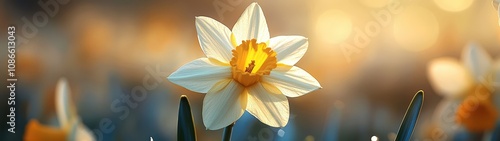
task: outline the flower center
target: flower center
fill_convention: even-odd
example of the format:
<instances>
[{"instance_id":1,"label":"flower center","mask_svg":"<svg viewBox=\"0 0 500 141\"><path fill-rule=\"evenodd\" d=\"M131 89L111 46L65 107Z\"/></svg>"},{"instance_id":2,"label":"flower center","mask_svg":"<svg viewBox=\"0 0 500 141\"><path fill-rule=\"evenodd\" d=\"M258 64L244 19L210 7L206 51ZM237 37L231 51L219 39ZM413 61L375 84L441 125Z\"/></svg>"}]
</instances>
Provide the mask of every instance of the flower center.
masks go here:
<instances>
[{"instance_id":1,"label":"flower center","mask_svg":"<svg viewBox=\"0 0 500 141\"><path fill-rule=\"evenodd\" d=\"M241 84L245 86L249 86L259 81L263 75L269 75L271 70L277 67L277 63L276 54L271 48L267 47L267 43L257 43L255 38L251 40L244 41L232 51L233 57L230 62L230 64L232 67L232 77L236 80Z\"/></svg>"},{"instance_id":2,"label":"flower center","mask_svg":"<svg viewBox=\"0 0 500 141\"><path fill-rule=\"evenodd\" d=\"M30 120L26 126L25 132L24 136L25 140L45 140L62 141L66 140L68 138L68 134L66 130L58 128L47 126L41 124L36 120Z\"/></svg>"},{"instance_id":3,"label":"flower center","mask_svg":"<svg viewBox=\"0 0 500 141\"><path fill-rule=\"evenodd\" d=\"M464 125L468 130L475 132L482 132L487 131L493 129L498 117L498 113L492 101L492 92L487 86L479 85L472 90L471 89L471 94L468 95L458 107L455 119L456 119L457 123Z\"/></svg>"}]
</instances>

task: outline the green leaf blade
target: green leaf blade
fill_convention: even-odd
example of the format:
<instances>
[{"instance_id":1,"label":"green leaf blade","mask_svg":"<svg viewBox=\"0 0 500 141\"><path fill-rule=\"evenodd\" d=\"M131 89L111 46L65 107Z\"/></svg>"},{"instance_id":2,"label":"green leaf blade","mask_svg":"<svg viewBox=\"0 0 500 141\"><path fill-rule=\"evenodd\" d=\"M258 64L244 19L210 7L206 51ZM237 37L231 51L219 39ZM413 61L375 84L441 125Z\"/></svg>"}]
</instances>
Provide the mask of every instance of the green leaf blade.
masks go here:
<instances>
[{"instance_id":1,"label":"green leaf blade","mask_svg":"<svg viewBox=\"0 0 500 141\"><path fill-rule=\"evenodd\" d=\"M409 141L416 125L417 124L418 116L419 116L424 99L424 91L421 90L416 93L411 102L407 110L399 129L397 136L395 140L398 141Z\"/></svg>"},{"instance_id":2,"label":"green leaf blade","mask_svg":"<svg viewBox=\"0 0 500 141\"><path fill-rule=\"evenodd\" d=\"M178 120L177 139L179 141L197 141L196 136L195 127L190 106L187 96L183 95L182 95L180 99L179 111L178 116Z\"/></svg>"}]
</instances>

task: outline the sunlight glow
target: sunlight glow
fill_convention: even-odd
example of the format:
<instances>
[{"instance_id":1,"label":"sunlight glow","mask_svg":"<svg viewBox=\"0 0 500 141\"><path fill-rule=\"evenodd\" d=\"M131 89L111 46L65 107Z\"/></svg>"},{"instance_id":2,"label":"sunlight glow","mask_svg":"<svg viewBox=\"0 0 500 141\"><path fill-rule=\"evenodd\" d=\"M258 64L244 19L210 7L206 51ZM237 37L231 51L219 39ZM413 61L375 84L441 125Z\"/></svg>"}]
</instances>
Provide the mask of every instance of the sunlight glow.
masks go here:
<instances>
[{"instance_id":1,"label":"sunlight glow","mask_svg":"<svg viewBox=\"0 0 500 141\"><path fill-rule=\"evenodd\" d=\"M472 4L474 0L434 0L437 6L443 10L451 12L459 12L464 10L470 7Z\"/></svg>"},{"instance_id":2,"label":"sunlight glow","mask_svg":"<svg viewBox=\"0 0 500 141\"><path fill-rule=\"evenodd\" d=\"M366 6L373 8L381 8L385 6L392 1L390 0L360 0L360 2Z\"/></svg>"},{"instance_id":3,"label":"sunlight glow","mask_svg":"<svg viewBox=\"0 0 500 141\"><path fill-rule=\"evenodd\" d=\"M337 44L342 42L347 39L350 35L352 30L352 23L350 17L344 12L339 10L333 9L332 9L325 12L319 16L316 22L316 27L315 29L317 34L322 41L328 43L333 44Z\"/></svg>"},{"instance_id":4,"label":"sunlight glow","mask_svg":"<svg viewBox=\"0 0 500 141\"><path fill-rule=\"evenodd\" d=\"M439 34L439 25L437 20L434 14L428 10L422 7L416 6L410 6L404 11L395 18L393 31L394 33L394 37L399 46L411 51L420 51L433 46L436 41Z\"/></svg>"}]
</instances>

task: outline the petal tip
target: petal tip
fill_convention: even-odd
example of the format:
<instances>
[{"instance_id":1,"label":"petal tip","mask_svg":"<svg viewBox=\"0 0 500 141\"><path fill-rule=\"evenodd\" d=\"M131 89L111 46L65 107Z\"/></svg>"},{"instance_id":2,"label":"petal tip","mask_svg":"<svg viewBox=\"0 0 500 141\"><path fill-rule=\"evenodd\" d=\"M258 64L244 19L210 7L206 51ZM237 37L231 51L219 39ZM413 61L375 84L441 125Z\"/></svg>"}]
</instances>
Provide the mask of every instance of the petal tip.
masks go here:
<instances>
[{"instance_id":1,"label":"petal tip","mask_svg":"<svg viewBox=\"0 0 500 141\"><path fill-rule=\"evenodd\" d=\"M203 16L195 16L195 20L197 21L207 17Z\"/></svg>"},{"instance_id":2,"label":"petal tip","mask_svg":"<svg viewBox=\"0 0 500 141\"><path fill-rule=\"evenodd\" d=\"M167 77L165 78L172 83L176 84L178 83L175 83L175 77L171 76L173 75L173 73Z\"/></svg>"},{"instance_id":3,"label":"petal tip","mask_svg":"<svg viewBox=\"0 0 500 141\"><path fill-rule=\"evenodd\" d=\"M255 6L259 6L260 5L256 2L252 2L250 6L257 5Z\"/></svg>"},{"instance_id":4,"label":"petal tip","mask_svg":"<svg viewBox=\"0 0 500 141\"><path fill-rule=\"evenodd\" d=\"M206 128L206 130L218 130L224 128L222 127L217 127L213 125L208 125L204 124Z\"/></svg>"}]
</instances>

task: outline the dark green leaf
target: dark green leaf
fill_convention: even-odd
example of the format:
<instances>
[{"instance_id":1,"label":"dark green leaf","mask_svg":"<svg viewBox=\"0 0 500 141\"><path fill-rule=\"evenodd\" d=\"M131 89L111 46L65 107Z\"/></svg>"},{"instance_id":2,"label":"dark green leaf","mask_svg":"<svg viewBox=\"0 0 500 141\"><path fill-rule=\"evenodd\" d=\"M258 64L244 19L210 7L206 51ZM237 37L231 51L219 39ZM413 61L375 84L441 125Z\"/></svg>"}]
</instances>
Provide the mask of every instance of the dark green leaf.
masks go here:
<instances>
[{"instance_id":1,"label":"dark green leaf","mask_svg":"<svg viewBox=\"0 0 500 141\"><path fill-rule=\"evenodd\" d=\"M180 141L196 141L195 125L193 119L189 102L187 96L183 95L182 95L180 99L180 103L178 117L178 123L177 140Z\"/></svg>"},{"instance_id":2,"label":"dark green leaf","mask_svg":"<svg viewBox=\"0 0 500 141\"><path fill-rule=\"evenodd\" d=\"M493 132L492 133L491 137L491 141L499 141L500 139L500 122L498 122Z\"/></svg>"},{"instance_id":3,"label":"dark green leaf","mask_svg":"<svg viewBox=\"0 0 500 141\"><path fill-rule=\"evenodd\" d=\"M231 140L232 132L234 124L233 122L232 124L231 124L224 128L223 137L223 139L221 140L225 141L229 141Z\"/></svg>"},{"instance_id":4,"label":"dark green leaf","mask_svg":"<svg viewBox=\"0 0 500 141\"><path fill-rule=\"evenodd\" d=\"M408 108L401 124L396 138L396 141L409 141L413 132L414 128L416 125L421 108L423 104L424 98L424 91L421 90L416 93L411 102Z\"/></svg>"}]
</instances>

